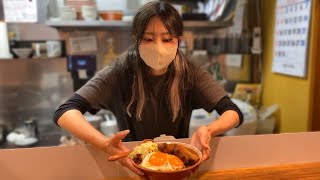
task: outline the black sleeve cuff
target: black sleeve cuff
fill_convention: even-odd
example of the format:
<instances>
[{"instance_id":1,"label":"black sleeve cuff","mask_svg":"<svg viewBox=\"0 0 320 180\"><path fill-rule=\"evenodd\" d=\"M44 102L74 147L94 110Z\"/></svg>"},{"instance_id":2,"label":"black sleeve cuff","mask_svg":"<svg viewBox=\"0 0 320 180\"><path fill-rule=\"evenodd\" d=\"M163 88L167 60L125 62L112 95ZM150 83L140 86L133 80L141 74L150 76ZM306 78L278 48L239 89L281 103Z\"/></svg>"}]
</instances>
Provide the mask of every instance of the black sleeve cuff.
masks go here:
<instances>
[{"instance_id":1,"label":"black sleeve cuff","mask_svg":"<svg viewBox=\"0 0 320 180\"><path fill-rule=\"evenodd\" d=\"M239 127L243 122L243 115L241 111L238 107L238 106L234 104L228 96L223 97L217 104L216 103L215 109L218 113L220 115L226 111L229 110L233 110L237 112L239 117L239 125L236 127Z\"/></svg>"},{"instance_id":2,"label":"black sleeve cuff","mask_svg":"<svg viewBox=\"0 0 320 180\"><path fill-rule=\"evenodd\" d=\"M53 119L56 124L58 125L58 120L66 111L74 109L78 110L83 114L87 111L91 113L91 114L95 114L100 110L98 109L93 109L90 103L85 99L81 96L75 93L74 95L63 104L55 111Z\"/></svg>"}]
</instances>

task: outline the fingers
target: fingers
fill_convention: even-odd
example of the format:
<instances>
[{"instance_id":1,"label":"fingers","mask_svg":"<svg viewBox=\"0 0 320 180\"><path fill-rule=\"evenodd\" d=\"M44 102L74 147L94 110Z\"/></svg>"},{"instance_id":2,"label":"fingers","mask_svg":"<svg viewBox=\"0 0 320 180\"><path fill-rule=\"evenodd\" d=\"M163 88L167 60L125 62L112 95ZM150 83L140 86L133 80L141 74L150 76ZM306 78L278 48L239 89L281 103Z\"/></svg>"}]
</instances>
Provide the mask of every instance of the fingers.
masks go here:
<instances>
[{"instance_id":1,"label":"fingers","mask_svg":"<svg viewBox=\"0 0 320 180\"><path fill-rule=\"evenodd\" d=\"M201 137L200 142L201 146L206 150L212 151L211 150L211 149L209 145L211 138L212 137Z\"/></svg>"},{"instance_id":2,"label":"fingers","mask_svg":"<svg viewBox=\"0 0 320 180\"><path fill-rule=\"evenodd\" d=\"M202 160L201 161L203 162L209 159L210 155L210 151L212 150L203 150L202 153Z\"/></svg>"},{"instance_id":3,"label":"fingers","mask_svg":"<svg viewBox=\"0 0 320 180\"><path fill-rule=\"evenodd\" d=\"M198 129L192 136L191 139L190 144L197 147L201 149L203 149L211 151L211 149L209 145L211 140L211 136L208 131L206 127L204 126L203 126L199 128Z\"/></svg>"},{"instance_id":4,"label":"fingers","mask_svg":"<svg viewBox=\"0 0 320 180\"><path fill-rule=\"evenodd\" d=\"M211 150L209 145L211 140L211 135L208 133L207 132L203 133L200 137L200 143L203 149L204 148L206 150L212 151Z\"/></svg>"},{"instance_id":5,"label":"fingers","mask_svg":"<svg viewBox=\"0 0 320 180\"><path fill-rule=\"evenodd\" d=\"M127 135L130 131L131 130L125 130L123 131L117 132L111 139L115 141L119 141L126 137Z\"/></svg>"},{"instance_id":6,"label":"fingers","mask_svg":"<svg viewBox=\"0 0 320 180\"><path fill-rule=\"evenodd\" d=\"M191 142L190 140L191 145L195 146L201 150L202 152L202 158L201 160L202 162L208 160L210 155L211 149L209 145L211 140L211 136L206 127L204 126L202 126L195 132L191 138Z\"/></svg>"},{"instance_id":7,"label":"fingers","mask_svg":"<svg viewBox=\"0 0 320 180\"><path fill-rule=\"evenodd\" d=\"M109 145L113 147L118 149L117 152L118 150L125 151L125 147L122 144L122 139L125 138L130 131L131 130L126 130L118 132L116 134L111 137L109 141Z\"/></svg>"},{"instance_id":8,"label":"fingers","mask_svg":"<svg viewBox=\"0 0 320 180\"><path fill-rule=\"evenodd\" d=\"M119 161L122 165L126 167L136 174L140 176L144 176L144 174L141 170L134 166L132 162L129 158L124 158L126 159L120 160Z\"/></svg>"},{"instance_id":9,"label":"fingers","mask_svg":"<svg viewBox=\"0 0 320 180\"><path fill-rule=\"evenodd\" d=\"M124 150L122 145L121 145L123 137L124 139L130 131L131 130L125 130L123 131L117 132L115 135L110 138L110 144L113 146L115 146L123 150Z\"/></svg>"}]
</instances>

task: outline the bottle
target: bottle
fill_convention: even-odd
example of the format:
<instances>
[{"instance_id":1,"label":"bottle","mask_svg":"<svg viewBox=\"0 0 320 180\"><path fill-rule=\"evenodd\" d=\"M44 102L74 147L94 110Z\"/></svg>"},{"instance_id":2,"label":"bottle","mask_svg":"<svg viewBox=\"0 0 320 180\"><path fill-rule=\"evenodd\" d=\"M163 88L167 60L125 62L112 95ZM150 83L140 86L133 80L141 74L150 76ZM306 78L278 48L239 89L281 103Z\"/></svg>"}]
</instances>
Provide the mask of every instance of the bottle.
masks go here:
<instances>
[{"instance_id":1,"label":"bottle","mask_svg":"<svg viewBox=\"0 0 320 180\"><path fill-rule=\"evenodd\" d=\"M104 56L103 62L103 66L105 66L109 65L116 59L117 55L114 51L113 40L114 39L110 38L107 41L108 45L107 43L107 51L105 55Z\"/></svg>"},{"instance_id":2,"label":"bottle","mask_svg":"<svg viewBox=\"0 0 320 180\"><path fill-rule=\"evenodd\" d=\"M24 120L24 125L26 132L25 132L27 137L38 138L39 134L37 122L37 120L33 118L30 119L25 121Z\"/></svg>"}]
</instances>

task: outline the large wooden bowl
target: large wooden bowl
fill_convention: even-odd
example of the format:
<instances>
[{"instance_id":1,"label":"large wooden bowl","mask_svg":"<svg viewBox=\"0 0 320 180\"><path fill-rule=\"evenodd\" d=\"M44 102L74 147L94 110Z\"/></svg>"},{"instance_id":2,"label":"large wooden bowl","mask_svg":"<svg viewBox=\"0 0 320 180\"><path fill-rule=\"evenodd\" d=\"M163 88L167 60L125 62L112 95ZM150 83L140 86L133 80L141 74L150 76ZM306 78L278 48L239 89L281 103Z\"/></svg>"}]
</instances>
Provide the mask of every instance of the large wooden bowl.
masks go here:
<instances>
[{"instance_id":1,"label":"large wooden bowl","mask_svg":"<svg viewBox=\"0 0 320 180\"><path fill-rule=\"evenodd\" d=\"M185 178L189 176L196 171L199 166L201 165L202 153L199 149L189 144L180 142L166 142L165 143L170 144L176 144L181 145L188 149L199 157L199 161L198 161L192 166L187 167L179 170L171 171L163 171L153 170L143 167L140 165L133 162L133 164L143 172L147 177L148 178L152 180L180 180ZM158 144L160 143L164 143L164 142L155 142Z\"/></svg>"}]
</instances>

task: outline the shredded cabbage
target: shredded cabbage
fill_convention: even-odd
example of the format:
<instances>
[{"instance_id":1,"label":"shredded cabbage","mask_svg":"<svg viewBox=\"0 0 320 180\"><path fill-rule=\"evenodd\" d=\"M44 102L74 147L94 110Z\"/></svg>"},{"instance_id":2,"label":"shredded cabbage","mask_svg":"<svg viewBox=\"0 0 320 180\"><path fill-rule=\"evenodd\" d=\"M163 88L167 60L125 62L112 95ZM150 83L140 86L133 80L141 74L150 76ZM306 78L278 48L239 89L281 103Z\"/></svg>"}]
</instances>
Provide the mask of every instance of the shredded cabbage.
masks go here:
<instances>
[{"instance_id":1,"label":"shredded cabbage","mask_svg":"<svg viewBox=\"0 0 320 180\"><path fill-rule=\"evenodd\" d=\"M141 154L142 160L145 156L146 157L147 154L158 151L158 145L155 143L151 141L149 141L144 143L143 143L138 146L135 147L133 151L134 152L132 152L127 156L131 158L132 158L136 156L137 154Z\"/></svg>"}]
</instances>

